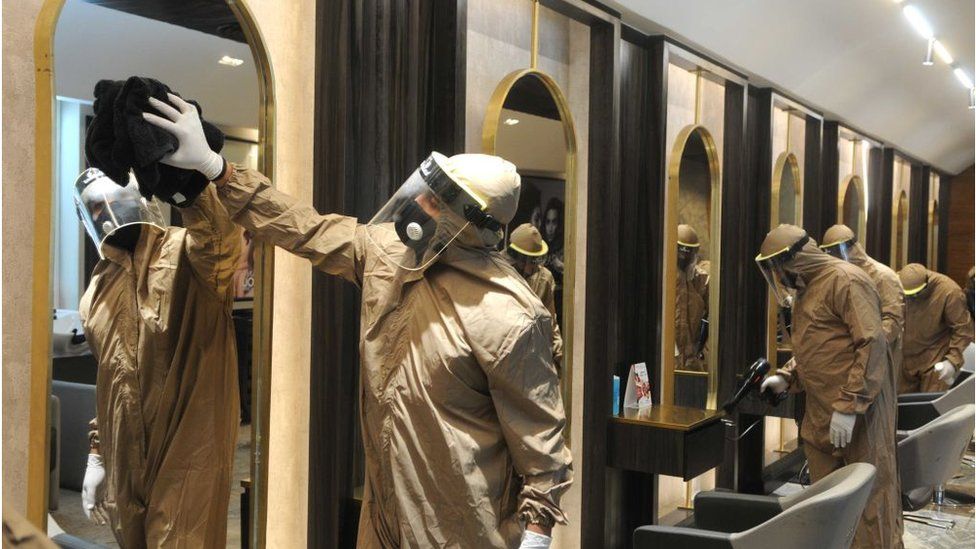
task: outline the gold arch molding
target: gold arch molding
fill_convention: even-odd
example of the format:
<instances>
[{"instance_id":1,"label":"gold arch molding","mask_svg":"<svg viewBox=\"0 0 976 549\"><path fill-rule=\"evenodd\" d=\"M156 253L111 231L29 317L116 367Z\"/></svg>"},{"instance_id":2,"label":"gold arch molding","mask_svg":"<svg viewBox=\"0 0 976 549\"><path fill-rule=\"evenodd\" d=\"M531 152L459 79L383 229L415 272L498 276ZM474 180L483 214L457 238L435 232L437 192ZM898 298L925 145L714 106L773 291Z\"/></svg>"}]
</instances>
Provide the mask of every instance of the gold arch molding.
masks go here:
<instances>
[{"instance_id":1,"label":"gold arch molding","mask_svg":"<svg viewBox=\"0 0 976 549\"><path fill-rule=\"evenodd\" d=\"M839 187L837 207L837 223L841 224L845 223L844 216L844 201L849 187L853 184L859 200L859 205L857 227L852 227L857 236L859 242L865 245L866 239L867 203L864 183L860 176L856 174L851 174L844 179Z\"/></svg>"},{"instance_id":2,"label":"gold arch molding","mask_svg":"<svg viewBox=\"0 0 976 549\"><path fill-rule=\"evenodd\" d=\"M536 78L540 80L556 104L562 124L566 147L566 158L564 179L566 187L564 210L564 237L563 311L562 337L564 341L561 390L567 420L566 439L570 440L572 412L572 400L574 312L574 299L576 272L577 187L576 180L577 146L576 132L570 106L558 84L549 74L534 68L525 68L508 73L496 87L491 96L485 114L482 133L482 151L487 154L496 155L498 132L501 122L501 114L505 101L515 84L523 78Z\"/></svg>"},{"instance_id":3,"label":"gold arch molding","mask_svg":"<svg viewBox=\"0 0 976 549\"><path fill-rule=\"evenodd\" d=\"M47 401L51 382L50 296L51 278L51 221L54 168L54 37L65 0L45 0L41 6L35 24L33 45L35 68L35 145L33 279L30 360L29 433L27 459L27 518L42 529L46 524L49 486L46 465L50 462L47 435L50 423ZM251 471L253 491L250 513L252 518L251 545L263 546L266 519L267 433L270 390L271 308L273 277L273 252L269 245L259 247L255 266L256 294L254 300L254 319L252 407L252 448ZM244 0L224 0L239 21L255 62L259 88L259 119L258 168L273 180L275 129L274 81L269 52L256 19Z\"/></svg>"},{"instance_id":4,"label":"gold arch molding","mask_svg":"<svg viewBox=\"0 0 976 549\"><path fill-rule=\"evenodd\" d=\"M667 245L663 256L665 281L675 281L677 274L677 250L674 244L677 240L678 206L681 161L689 139L695 134L699 135L704 145L709 166L710 196L709 236L710 240L709 315L710 328L707 346L709 353L707 372L701 372L676 369L674 361L675 331L674 326L676 291L674 283L664 283L661 363L663 367L661 394L663 404L674 404L674 376L708 377L706 408L717 409L717 400L719 325L718 311L720 290L719 276L712 276L720 272L721 242L721 210L722 180L718 150L714 138L709 130L701 124L691 124L681 129L675 139L675 145L668 161L667 182L665 193L666 206L665 231Z\"/></svg>"}]
</instances>

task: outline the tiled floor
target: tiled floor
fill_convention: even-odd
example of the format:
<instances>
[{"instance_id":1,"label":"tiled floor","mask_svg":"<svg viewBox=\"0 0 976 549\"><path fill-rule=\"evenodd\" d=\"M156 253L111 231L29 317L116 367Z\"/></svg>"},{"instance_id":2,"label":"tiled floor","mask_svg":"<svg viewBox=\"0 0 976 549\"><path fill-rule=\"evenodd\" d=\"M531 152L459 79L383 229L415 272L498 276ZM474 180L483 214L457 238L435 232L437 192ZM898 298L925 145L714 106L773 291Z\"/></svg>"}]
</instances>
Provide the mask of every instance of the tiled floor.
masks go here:
<instances>
[{"instance_id":1,"label":"tiled floor","mask_svg":"<svg viewBox=\"0 0 976 549\"><path fill-rule=\"evenodd\" d=\"M51 517L64 532L107 547L119 547L108 526L98 526L88 521L82 510L80 493L72 490L61 489L59 510L51 513ZM241 547L240 524L240 495L242 491L239 481L250 476L251 429L249 425L242 425L239 430L234 463L234 475L232 481L227 530L227 547Z\"/></svg>"},{"instance_id":2,"label":"tiled floor","mask_svg":"<svg viewBox=\"0 0 976 549\"><path fill-rule=\"evenodd\" d=\"M945 520L955 520L954 526L947 530L915 522L905 520L904 541L906 549L972 549L976 543L976 521L974 521L974 506L970 505L954 508L945 507L940 509L931 504L924 509L913 514ZM961 466L958 476L948 484L947 489L974 496L974 470L972 465L964 462ZM974 457L970 452L969 457Z\"/></svg>"}]
</instances>

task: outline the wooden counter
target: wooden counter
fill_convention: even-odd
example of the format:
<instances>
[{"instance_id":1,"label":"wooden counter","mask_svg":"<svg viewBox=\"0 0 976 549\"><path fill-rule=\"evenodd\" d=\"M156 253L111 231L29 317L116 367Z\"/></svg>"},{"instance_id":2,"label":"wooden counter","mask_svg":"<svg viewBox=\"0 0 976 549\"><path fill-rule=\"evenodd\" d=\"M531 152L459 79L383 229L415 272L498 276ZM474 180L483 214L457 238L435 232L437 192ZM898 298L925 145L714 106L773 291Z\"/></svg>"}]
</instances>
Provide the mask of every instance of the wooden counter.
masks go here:
<instances>
[{"instance_id":1,"label":"wooden counter","mask_svg":"<svg viewBox=\"0 0 976 549\"><path fill-rule=\"evenodd\" d=\"M721 420L724 416L724 412L677 406L657 405L644 410L625 409L624 414L610 417L608 429L608 466L645 473L680 477L689 480L721 464L723 460L725 437L725 426Z\"/></svg>"}]
</instances>

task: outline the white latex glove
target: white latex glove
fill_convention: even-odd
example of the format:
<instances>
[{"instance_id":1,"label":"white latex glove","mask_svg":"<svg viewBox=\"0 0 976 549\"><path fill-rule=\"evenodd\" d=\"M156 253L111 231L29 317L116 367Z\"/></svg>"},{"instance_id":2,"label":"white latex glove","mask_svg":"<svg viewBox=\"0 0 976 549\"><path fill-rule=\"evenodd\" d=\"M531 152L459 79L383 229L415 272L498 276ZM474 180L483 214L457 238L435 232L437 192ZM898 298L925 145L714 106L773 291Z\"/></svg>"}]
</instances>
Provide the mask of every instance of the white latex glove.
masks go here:
<instances>
[{"instance_id":1,"label":"white latex glove","mask_svg":"<svg viewBox=\"0 0 976 549\"><path fill-rule=\"evenodd\" d=\"M176 151L163 158L160 162L179 168L199 171L212 182L221 175L223 168L223 159L219 154L210 149L205 136L199 114L195 107L174 94L167 94L171 105L151 97L149 99L150 104L165 116L165 118L148 112L143 113L144 120L174 135L179 140L179 146Z\"/></svg>"},{"instance_id":2,"label":"white latex glove","mask_svg":"<svg viewBox=\"0 0 976 549\"><path fill-rule=\"evenodd\" d=\"M103 486L106 475L102 458L99 454L89 454L86 471L83 482L82 495L83 508L87 518L96 524L103 525L108 523L108 516L104 504L104 491Z\"/></svg>"},{"instance_id":3,"label":"white latex glove","mask_svg":"<svg viewBox=\"0 0 976 549\"><path fill-rule=\"evenodd\" d=\"M835 448L844 448L850 443L857 416L856 414L847 414L834 411L831 419L830 428L830 440Z\"/></svg>"},{"instance_id":4,"label":"white latex glove","mask_svg":"<svg viewBox=\"0 0 976 549\"><path fill-rule=\"evenodd\" d=\"M954 366L948 361L941 361L933 366L934 371L939 375L939 380L951 385L956 374Z\"/></svg>"},{"instance_id":5,"label":"white latex glove","mask_svg":"<svg viewBox=\"0 0 976 549\"><path fill-rule=\"evenodd\" d=\"M549 549L552 539L552 538L529 530L525 530L523 535L519 549Z\"/></svg>"},{"instance_id":6,"label":"white latex glove","mask_svg":"<svg viewBox=\"0 0 976 549\"><path fill-rule=\"evenodd\" d=\"M781 375L776 374L765 377L760 387L760 393L764 393L767 389L775 395L778 395L788 390L789 384L785 378Z\"/></svg>"}]
</instances>

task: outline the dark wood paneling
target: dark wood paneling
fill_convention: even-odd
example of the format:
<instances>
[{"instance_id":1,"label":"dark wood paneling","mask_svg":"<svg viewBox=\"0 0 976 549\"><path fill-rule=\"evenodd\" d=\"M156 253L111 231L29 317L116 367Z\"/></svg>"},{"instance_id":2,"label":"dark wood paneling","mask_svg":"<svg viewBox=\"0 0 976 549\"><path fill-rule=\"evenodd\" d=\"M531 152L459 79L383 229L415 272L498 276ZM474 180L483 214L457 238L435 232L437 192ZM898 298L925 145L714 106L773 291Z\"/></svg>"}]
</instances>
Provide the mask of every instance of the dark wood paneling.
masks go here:
<instances>
[{"instance_id":1,"label":"dark wood paneling","mask_svg":"<svg viewBox=\"0 0 976 549\"><path fill-rule=\"evenodd\" d=\"M974 266L974 240L976 236L974 204L974 167L970 165L968 169L951 178L946 178L949 196L947 206L943 206L943 212L948 212L947 219L947 233L944 248L946 252L946 268L944 272L961 286L965 285L967 273Z\"/></svg>"},{"instance_id":2,"label":"dark wood paneling","mask_svg":"<svg viewBox=\"0 0 976 549\"><path fill-rule=\"evenodd\" d=\"M608 462L614 466L622 469L680 477L689 480L717 466L722 461L725 439L725 426L721 420L716 420L693 430L681 430L649 427L645 425L614 421L610 423L608 437Z\"/></svg>"},{"instance_id":3,"label":"dark wood paneling","mask_svg":"<svg viewBox=\"0 0 976 549\"><path fill-rule=\"evenodd\" d=\"M868 179L869 183L869 201L868 208L866 253L876 260L887 263L891 244L891 193L892 189L891 178L891 166L887 148L872 147L869 153ZM871 177L872 172L877 173L878 177Z\"/></svg>"},{"instance_id":4,"label":"dark wood paneling","mask_svg":"<svg viewBox=\"0 0 976 549\"><path fill-rule=\"evenodd\" d=\"M820 221L820 227L813 227L811 223L807 230L808 234L819 242L825 230L837 222L838 215L839 159L838 147L839 127L836 121L824 121L823 131L821 165L820 210L811 212L810 218L806 216L806 209L804 219L812 221L817 217Z\"/></svg>"},{"instance_id":5,"label":"dark wood paneling","mask_svg":"<svg viewBox=\"0 0 976 549\"><path fill-rule=\"evenodd\" d=\"M909 201L911 205L909 212L908 261L927 265L928 233L927 234L928 217L929 174L931 169L927 166L911 164L911 184Z\"/></svg>"},{"instance_id":6,"label":"dark wood paneling","mask_svg":"<svg viewBox=\"0 0 976 549\"><path fill-rule=\"evenodd\" d=\"M943 273L948 273L948 244L950 221L950 207L952 182L953 178L943 173L940 178L940 182L938 200L939 213L938 240L939 244L938 248L937 271ZM970 209L969 218L971 221L976 214ZM971 196L968 203L972 205L973 201Z\"/></svg>"},{"instance_id":7,"label":"dark wood paneling","mask_svg":"<svg viewBox=\"0 0 976 549\"><path fill-rule=\"evenodd\" d=\"M146 18L175 25L243 43L247 43L239 22L228 6L226 0L83 0L88 3Z\"/></svg>"},{"instance_id":8,"label":"dark wood paneling","mask_svg":"<svg viewBox=\"0 0 976 549\"><path fill-rule=\"evenodd\" d=\"M314 203L318 211L347 213L366 221L433 148L449 155L462 150L464 130L464 2L426 0L406 3L389 0L320 0L317 5L316 50L324 53L317 57L316 79ZM310 446L308 535L309 547L354 547L359 506L352 496L361 473L361 441L358 429L358 360L359 292L352 286L317 272L313 275L312 306Z\"/></svg>"},{"instance_id":9,"label":"dark wood paneling","mask_svg":"<svg viewBox=\"0 0 976 549\"><path fill-rule=\"evenodd\" d=\"M578 472L582 477L582 493L587 494L582 503L582 546L597 547L604 545L609 509L605 506L606 474L606 443L607 423L611 410L611 379L615 366L620 363L619 336L619 278L610 274L619 264L619 248L605 243L621 241L620 204L614 197L620 196L620 158L619 154L620 126L620 22L611 18L607 21L593 20L590 30L589 121L589 161L586 226L588 235L601 235L597 238L588 238L586 248L586 311L584 323L584 386L582 419L583 437L583 463Z\"/></svg>"},{"instance_id":10,"label":"dark wood paneling","mask_svg":"<svg viewBox=\"0 0 976 549\"><path fill-rule=\"evenodd\" d=\"M806 231L810 234L822 235L825 229L822 225L820 212L823 206L823 142L824 122L820 117L806 116L806 124L804 157L805 155L803 201L803 224Z\"/></svg>"}]
</instances>

